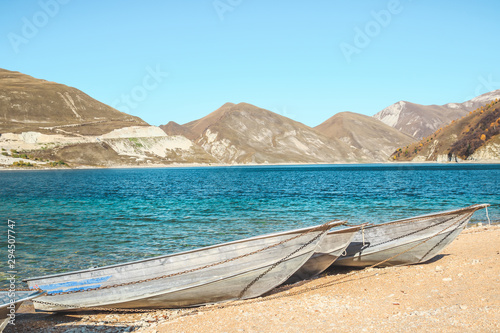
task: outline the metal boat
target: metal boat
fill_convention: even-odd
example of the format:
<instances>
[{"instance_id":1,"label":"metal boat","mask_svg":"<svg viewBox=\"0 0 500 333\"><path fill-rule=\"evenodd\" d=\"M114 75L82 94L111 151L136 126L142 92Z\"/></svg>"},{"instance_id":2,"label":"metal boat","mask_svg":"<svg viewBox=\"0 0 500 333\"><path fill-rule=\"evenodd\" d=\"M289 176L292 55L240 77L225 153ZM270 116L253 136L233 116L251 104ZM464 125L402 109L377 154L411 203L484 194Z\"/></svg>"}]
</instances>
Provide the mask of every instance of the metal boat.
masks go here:
<instances>
[{"instance_id":1,"label":"metal boat","mask_svg":"<svg viewBox=\"0 0 500 333\"><path fill-rule=\"evenodd\" d=\"M143 308L175 308L200 305L232 300L252 298L263 294L284 282L303 265L314 253L329 229L339 224L336 220L323 225L254 237L179 253L132 262L54 275L30 278L25 280L30 288L36 288L48 292L34 303L36 311L67 311L94 308L130 309Z\"/></svg>"},{"instance_id":2,"label":"metal boat","mask_svg":"<svg viewBox=\"0 0 500 333\"><path fill-rule=\"evenodd\" d=\"M462 231L475 211L488 207L490 204L477 204L468 207L398 220L385 223L372 225L362 228L355 236L347 248L346 253L336 260L332 265L343 266L364 267L373 265L382 266L389 266L420 263L430 260L454 240Z\"/></svg>"},{"instance_id":3,"label":"metal boat","mask_svg":"<svg viewBox=\"0 0 500 333\"><path fill-rule=\"evenodd\" d=\"M353 238L363 225L360 225L337 230L330 230L319 244L315 252L309 260L295 273L284 283L286 284L295 283L299 281L309 279L320 274L333 264L344 251L351 242Z\"/></svg>"}]
</instances>

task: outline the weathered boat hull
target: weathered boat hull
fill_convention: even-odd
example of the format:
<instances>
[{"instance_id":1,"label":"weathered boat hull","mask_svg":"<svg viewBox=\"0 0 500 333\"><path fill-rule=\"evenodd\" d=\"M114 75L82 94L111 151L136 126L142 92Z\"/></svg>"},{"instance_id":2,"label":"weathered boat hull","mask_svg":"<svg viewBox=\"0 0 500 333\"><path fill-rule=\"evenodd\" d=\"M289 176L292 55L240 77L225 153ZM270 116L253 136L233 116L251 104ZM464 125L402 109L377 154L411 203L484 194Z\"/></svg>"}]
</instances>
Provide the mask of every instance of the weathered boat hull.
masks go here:
<instances>
[{"instance_id":1,"label":"weathered boat hull","mask_svg":"<svg viewBox=\"0 0 500 333\"><path fill-rule=\"evenodd\" d=\"M360 229L361 225L339 230L329 231L319 244L317 250L305 264L284 283L289 284L304 280L309 279L320 274L333 264L344 251L351 242L353 238Z\"/></svg>"},{"instance_id":2,"label":"weathered boat hull","mask_svg":"<svg viewBox=\"0 0 500 333\"><path fill-rule=\"evenodd\" d=\"M35 291L16 291L13 293L6 291L0 291L0 332L2 332L8 324L10 318L8 315L12 313L11 310L15 313L22 303L40 296L44 293L43 292Z\"/></svg>"},{"instance_id":3,"label":"weathered boat hull","mask_svg":"<svg viewBox=\"0 0 500 333\"><path fill-rule=\"evenodd\" d=\"M35 309L43 311L68 311L92 307L107 308L174 308L200 305L238 299L245 299L259 296L285 281L311 257L319 243L334 223L318 226L261 236L170 255L117 265L55 275L26 279L30 288L38 288L47 291L48 295L40 298L35 304Z\"/></svg>"},{"instance_id":4,"label":"weathered boat hull","mask_svg":"<svg viewBox=\"0 0 500 333\"><path fill-rule=\"evenodd\" d=\"M358 232L346 250L346 254L337 259L333 265L340 266L363 267L374 265L381 266L389 266L420 263L430 260L454 240L462 231L475 211L490 206L487 204L481 204L460 209L421 216L369 226Z\"/></svg>"}]
</instances>

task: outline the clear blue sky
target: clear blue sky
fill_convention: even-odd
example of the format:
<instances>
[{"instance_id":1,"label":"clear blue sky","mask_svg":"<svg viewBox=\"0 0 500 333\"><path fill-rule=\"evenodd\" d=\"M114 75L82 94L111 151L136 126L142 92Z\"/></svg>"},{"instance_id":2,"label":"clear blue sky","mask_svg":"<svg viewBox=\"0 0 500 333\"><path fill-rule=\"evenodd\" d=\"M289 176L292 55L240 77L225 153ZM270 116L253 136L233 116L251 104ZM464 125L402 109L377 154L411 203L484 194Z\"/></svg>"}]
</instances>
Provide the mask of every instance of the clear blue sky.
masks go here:
<instances>
[{"instance_id":1,"label":"clear blue sky","mask_svg":"<svg viewBox=\"0 0 500 333\"><path fill-rule=\"evenodd\" d=\"M478 94L500 88L500 46L499 1L436 1L424 0L366 1L222 0L147 0L141 1L111 0L102 1L64 0L2 0L0 4L0 67L72 86L107 104L137 116L154 125L164 124L171 120L181 124L204 116L226 102L247 102L276 112L314 127L339 111L350 111L372 115L394 102L406 100L422 104L440 104L464 101Z\"/></svg>"}]
</instances>

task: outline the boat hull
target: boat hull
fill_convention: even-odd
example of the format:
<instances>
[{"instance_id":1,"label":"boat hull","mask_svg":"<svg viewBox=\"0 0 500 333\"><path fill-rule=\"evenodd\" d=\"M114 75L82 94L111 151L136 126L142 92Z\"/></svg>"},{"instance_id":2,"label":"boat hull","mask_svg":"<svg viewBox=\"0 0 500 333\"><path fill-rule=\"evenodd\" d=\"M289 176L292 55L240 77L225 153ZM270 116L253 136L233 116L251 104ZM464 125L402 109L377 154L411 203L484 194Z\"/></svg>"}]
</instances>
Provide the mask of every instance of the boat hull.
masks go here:
<instances>
[{"instance_id":1,"label":"boat hull","mask_svg":"<svg viewBox=\"0 0 500 333\"><path fill-rule=\"evenodd\" d=\"M327 224L321 226L256 237L185 252L117 265L30 279L26 280L30 288L39 288L47 291L48 295L40 298L35 304L35 309L41 311L68 311L89 308L175 308L200 305L238 299L245 299L259 296L285 281L310 258L331 225ZM45 304L41 302L49 302L55 304Z\"/></svg>"},{"instance_id":2,"label":"boat hull","mask_svg":"<svg viewBox=\"0 0 500 333\"><path fill-rule=\"evenodd\" d=\"M284 283L287 284L296 283L296 282L309 279L320 274L333 264L344 251L351 242L356 233L360 230L361 226L353 227L339 230L329 231L325 237L323 238L316 251L306 263Z\"/></svg>"},{"instance_id":3,"label":"boat hull","mask_svg":"<svg viewBox=\"0 0 500 333\"><path fill-rule=\"evenodd\" d=\"M340 266L363 267L375 265L379 267L420 263L430 260L452 242L462 231L475 211L487 207L487 203L468 207L452 211L443 212L410 218L367 227L358 232L346 250L346 255L342 256L335 261L333 265Z\"/></svg>"}]
</instances>

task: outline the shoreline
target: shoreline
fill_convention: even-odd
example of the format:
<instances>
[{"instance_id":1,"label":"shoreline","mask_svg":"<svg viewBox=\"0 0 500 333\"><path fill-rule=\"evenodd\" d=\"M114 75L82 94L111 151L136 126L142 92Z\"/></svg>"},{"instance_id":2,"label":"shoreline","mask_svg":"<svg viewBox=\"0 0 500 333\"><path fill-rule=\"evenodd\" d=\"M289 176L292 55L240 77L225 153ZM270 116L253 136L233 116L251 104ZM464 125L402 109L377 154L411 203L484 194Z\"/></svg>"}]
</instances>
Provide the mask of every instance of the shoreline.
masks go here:
<instances>
[{"instance_id":1,"label":"shoreline","mask_svg":"<svg viewBox=\"0 0 500 333\"><path fill-rule=\"evenodd\" d=\"M372 268L359 270L331 268L320 277L277 288L264 297L231 303L176 310L160 310L144 313L83 312L59 313L34 313L32 304L25 303L21 307L16 318L16 328L23 331L60 332L70 331L77 332L233 332L237 331L246 332L358 332L362 331L391 332L405 332L409 329L421 331L435 331L438 324L440 332L500 332L500 297L498 293L500 286L500 246L496 240L500 239L500 225L486 225L466 228L451 245L434 258L423 264L382 268ZM11 326L4 332L14 332Z\"/></svg>"},{"instance_id":2,"label":"shoreline","mask_svg":"<svg viewBox=\"0 0 500 333\"><path fill-rule=\"evenodd\" d=\"M0 171L35 171L58 170L96 170L132 169L144 169L177 168L201 168L224 167L255 167L278 166L362 166L374 166L378 165L385 166L424 165L451 165L455 166L464 165L500 165L500 160L487 160L483 161L473 161L451 162L424 161L416 162L411 161L397 162L381 162L353 163L348 162L336 163L279 163L257 164L200 164L196 163L178 164L165 164L143 165L127 165L105 166L79 166L63 168L59 167L20 167L0 166Z\"/></svg>"}]
</instances>

